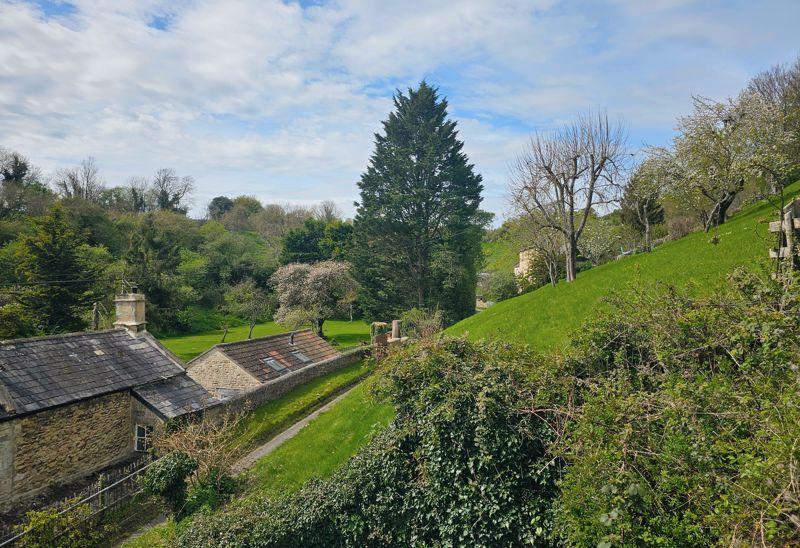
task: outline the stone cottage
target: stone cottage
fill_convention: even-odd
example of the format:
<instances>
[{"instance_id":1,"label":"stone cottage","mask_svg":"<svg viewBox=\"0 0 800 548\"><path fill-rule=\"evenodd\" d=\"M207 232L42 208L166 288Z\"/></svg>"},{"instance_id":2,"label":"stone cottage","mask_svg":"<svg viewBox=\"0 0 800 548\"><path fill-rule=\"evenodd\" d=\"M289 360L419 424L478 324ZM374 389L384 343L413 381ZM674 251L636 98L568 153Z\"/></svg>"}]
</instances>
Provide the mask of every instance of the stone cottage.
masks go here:
<instances>
[{"instance_id":1,"label":"stone cottage","mask_svg":"<svg viewBox=\"0 0 800 548\"><path fill-rule=\"evenodd\" d=\"M111 465L122 462L149 448L149 437L156 424L221 403L189 377L179 360L145 330L144 295L133 293L117 297L117 321L111 330L0 341L0 509L6 509L40 493L49 486L71 483Z\"/></svg>"},{"instance_id":2,"label":"stone cottage","mask_svg":"<svg viewBox=\"0 0 800 548\"><path fill-rule=\"evenodd\" d=\"M302 370L308 371L323 363L337 362L344 356L312 330L308 329L237 342L218 344L188 363L187 372L189 376L215 395L223 399L230 399L280 380L288 376L297 377L296 373ZM355 360L349 359L349 363Z\"/></svg>"}]
</instances>

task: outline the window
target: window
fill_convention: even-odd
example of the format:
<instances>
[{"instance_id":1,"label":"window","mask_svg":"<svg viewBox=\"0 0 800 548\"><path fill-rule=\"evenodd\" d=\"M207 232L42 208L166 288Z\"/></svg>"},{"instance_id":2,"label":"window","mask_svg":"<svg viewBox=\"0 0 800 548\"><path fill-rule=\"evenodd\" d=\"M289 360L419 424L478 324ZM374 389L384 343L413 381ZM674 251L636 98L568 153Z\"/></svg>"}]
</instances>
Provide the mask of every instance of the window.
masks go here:
<instances>
[{"instance_id":1,"label":"window","mask_svg":"<svg viewBox=\"0 0 800 548\"><path fill-rule=\"evenodd\" d=\"M267 366L279 373L285 372L288 369L284 365L280 364L277 360L271 357L264 357L261 361Z\"/></svg>"},{"instance_id":2,"label":"window","mask_svg":"<svg viewBox=\"0 0 800 548\"><path fill-rule=\"evenodd\" d=\"M303 353L299 351L293 351L292 354L302 362L304 363L308 363L312 360L311 359Z\"/></svg>"},{"instance_id":3,"label":"window","mask_svg":"<svg viewBox=\"0 0 800 548\"><path fill-rule=\"evenodd\" d=\"M137 424L135 428L135 450L141 452L146 452L151 448L152 440L153 426L149 425L141 425Z\"/></svg>"}]
</instances>

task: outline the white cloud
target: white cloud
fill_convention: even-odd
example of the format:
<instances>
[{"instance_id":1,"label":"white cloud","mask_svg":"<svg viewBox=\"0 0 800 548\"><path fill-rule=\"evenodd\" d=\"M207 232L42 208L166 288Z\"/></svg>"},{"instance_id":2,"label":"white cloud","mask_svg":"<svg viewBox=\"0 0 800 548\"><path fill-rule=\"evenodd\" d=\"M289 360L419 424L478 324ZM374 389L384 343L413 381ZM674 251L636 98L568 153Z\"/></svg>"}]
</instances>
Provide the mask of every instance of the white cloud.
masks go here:
<instances>
[{"instance_id":1,"label":"white cloud","mask_svg":"<svg viewBox=\"0 0 800 548\"><path fill-rule=\"evenodd\" d=\"M486 207L503 212L506 166L534 128L547 128L588 107L605 107L629 120L633 140L668 137L675 117L686 110L690 92L718 96L735 93L754 71L798 54L800 40L791 29L800 14L796 3L775 1L768 9L747 4L730 7L671 0L642 3L624 0L578 6L551 0L518 1L466 0L459 3L344 1L304 8L297 3L274 0L198 1L79 0L67 15L55 15L23 1L0 1L0 145L20 150L46 169L57 169L93 154L111 183L168 165L197 179L199 207L216 194L255 194L265 200L305 202L331 198L349 207L358 194L355 184L371 153L373 135L390 108L393 88L413 85L423 77L440 86L460 123L467 151L486 180ZM157 18L166 28L149 26Z\"/></svg>"}]
</instances>

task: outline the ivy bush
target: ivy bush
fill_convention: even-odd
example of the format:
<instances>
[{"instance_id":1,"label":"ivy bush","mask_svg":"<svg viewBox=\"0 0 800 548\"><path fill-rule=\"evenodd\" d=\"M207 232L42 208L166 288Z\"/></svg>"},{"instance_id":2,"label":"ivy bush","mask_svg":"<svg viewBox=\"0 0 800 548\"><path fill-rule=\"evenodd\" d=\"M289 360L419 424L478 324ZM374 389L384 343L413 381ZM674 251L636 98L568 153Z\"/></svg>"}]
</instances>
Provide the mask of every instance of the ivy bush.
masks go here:
<instances>
[{"instance_id":1,"label":"ivy bush","mask_svg":"<svg viewBox=\"0 0 800 548\"><path fill-rule=\"evenodd\" d=\"M633 288L582 329L564 355L544 359L525 348L448 338L427 340L388 358L381 366L379 395L395 404L396 420L327 481L311 481L296 495L276 500L249 501L219 514L198 516L176 541L183 546L381 546L385 545L686 546L800 545L800 325L800 283L795 277L759 275L740 271L731 276L731 285L708 299L669 288Z\"/></svg>"},{"instance_id":2,"label":"ivy bush","mask_svg":"<svg viewBox=\"0 0 800 548\"><path fill-rule=\"evenodd\" d=\"M551 505L560 463L546 452L553 432L541 419L528 412L531 400L528 364L536 357L506 345L473 343L453 338L438 342L428 341L383 362L383 379L379 394L393 402L398 412L393 423L329 480L309 482L296 496L274 501L262 500L237 507L219 515L198 515L177 541L182 546L306 546L449 545L493 546L515 544L548 544L552 524Z\"/></svg>"},{"instance_id":3,"label":"ivy bush","mask_svg":"<svg viewBox=\"0 0 800 548\"><path fill-rule=\"evenodd\" d=\"M184 453L176 451L165 455L150 466L140 478L141 485L145 492L161 499L166 507L177 520L187 515L186 508L188 486L187 479L197 470L197 462Z\"/></svg>"}]
</instances>

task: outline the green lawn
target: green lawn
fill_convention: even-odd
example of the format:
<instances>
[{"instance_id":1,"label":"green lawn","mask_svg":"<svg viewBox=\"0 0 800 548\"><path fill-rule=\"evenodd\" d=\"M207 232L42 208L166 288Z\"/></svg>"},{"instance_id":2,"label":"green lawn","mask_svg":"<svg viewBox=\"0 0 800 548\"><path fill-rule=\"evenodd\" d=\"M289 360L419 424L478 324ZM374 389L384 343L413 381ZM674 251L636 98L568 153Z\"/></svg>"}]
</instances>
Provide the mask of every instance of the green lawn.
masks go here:
<instances>
[{"instance_id":1,"label":"green lawn","mask_svg":"<svg viewBox=\"0 0 800 548\"><path fill-rule=\"evenodd\" d=\"M593 268L580 274L575 282L568 284L562 281L555 288L549 285L527 294L497 304L449 328L446 333L453 335L467 334L471 339L496 338L527 343L544 350L558 349L566 343L571 333L580 327L590 314L600 312L606 305L601 300L616 290L624 292L631 283L650 288L662 281L680 287L694 286L698 292L707 293L720 287L720 282L738 266L767 264L768 249L774 245L773 237L768 237L767 222L778 216L768 203L760 203L745 209L718 228L719 243L711 244L712 235L700 232L660 246L650 253L631 256ZM797 183L788 189L794 195L800 188Z\"/></svg>"},{"instance_id":2,"label":"green lawn","mask_svg":"<svg viewBox=\"0 0 800 548\"><path fill-rule=\"evenodd\" d=\"M363 361L359 361L344 368L313 380L297 388L280 398L263 404L248 414L241 426L241 432L237 439L237 451L243 453L265 442L333 397L366 376L372 371L372 367Z\"/></svg>"},{"instance_id":3,"label":"green lawn","mask_svg":"<svg viewBox=\"0 0 800 548\"><path fill-rule=\"evenodd\" d=\"M185 361L189 361L212 346L221 342L223 330L216 330L198 334L164 337L159 341L180 358ZM344 320L328 320L323 325L324 334L336 344L341 347L357 346L361 341L368 341L370 332L369 324L360 320L355 320L351 322ZM277 334L291 330L274 322L265 322L255 326L253 333L253 338ZM233 342L247 339L249 327L244 325L230 328L225 342Z\"/></svg>"},{"instance_id":4,"label":"green lawn","mask_svg":"<svg viewBox=\"0 0 800 548\"><path fill-rule=\"evenodd\" d=\"M390 405L374 402L370 394L371 379L366 379L333 407L313 420L293 438L287 441L271 454L258 461L250 470L251 494L266 494L273 495L296 491L311 477L327 477L369 440L377 428L384 426L392 419L394 411Z\"/></svg>"}]
</instances>

